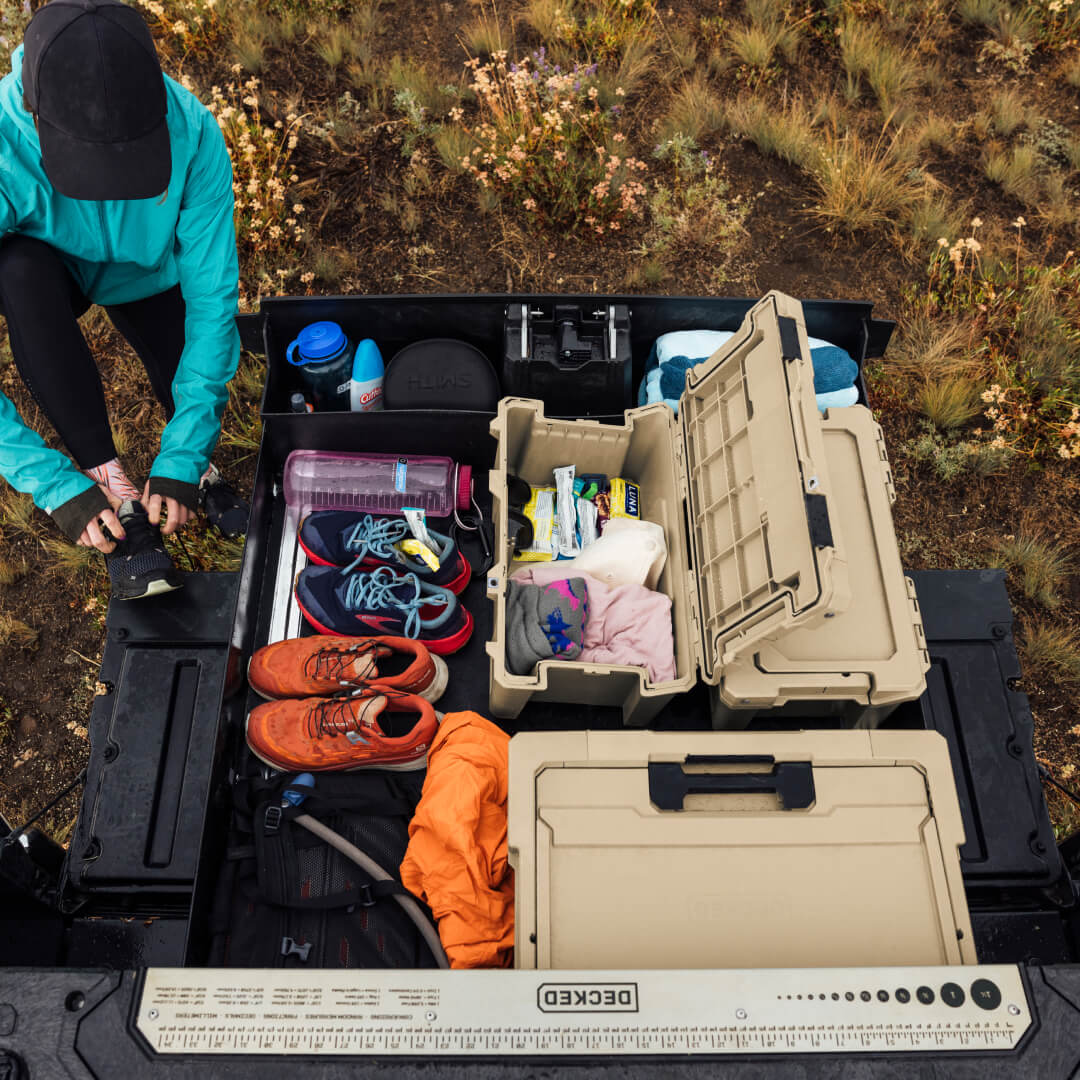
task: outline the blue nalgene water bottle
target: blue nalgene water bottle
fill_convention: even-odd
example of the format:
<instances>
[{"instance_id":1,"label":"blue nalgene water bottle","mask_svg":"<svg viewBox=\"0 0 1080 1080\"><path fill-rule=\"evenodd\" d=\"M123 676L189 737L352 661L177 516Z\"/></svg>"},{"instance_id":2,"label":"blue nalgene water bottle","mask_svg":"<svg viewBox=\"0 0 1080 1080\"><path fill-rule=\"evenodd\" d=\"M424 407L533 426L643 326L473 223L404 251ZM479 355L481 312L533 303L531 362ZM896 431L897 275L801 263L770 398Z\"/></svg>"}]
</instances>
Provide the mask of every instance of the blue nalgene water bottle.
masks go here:
<instances>
[{"instance_id":1,"label":"blue nalgene water bottle","mask_svg":"<svg viewBox=\"0 0 1080 1080\"><path fill-rule=\"evenodd\" d=\"M350 400L354 347L337 323L326 321L309 324L286 349L288 363L297 369L308 398L318 411L346 411L350 409Z\"/></svg>"}]
</instances>

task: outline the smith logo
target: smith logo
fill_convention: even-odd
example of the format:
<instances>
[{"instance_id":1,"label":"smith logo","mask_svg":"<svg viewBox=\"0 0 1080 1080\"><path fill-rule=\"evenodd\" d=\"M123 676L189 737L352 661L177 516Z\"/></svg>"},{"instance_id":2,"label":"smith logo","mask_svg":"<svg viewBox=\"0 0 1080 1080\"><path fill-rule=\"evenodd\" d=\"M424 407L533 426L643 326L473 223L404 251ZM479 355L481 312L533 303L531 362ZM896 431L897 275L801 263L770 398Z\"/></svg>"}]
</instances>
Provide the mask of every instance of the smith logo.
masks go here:
<instances>
[{"instance_id":1,"label":"smith logo","mask_svg":"<svg viewBox=\"0 0 1080 1080\"><path fill-rule=\"evenodd\" d=\"M544 1013L566 1012L638 1012L637 983L543 983L538 990L538 1008Z\"/></svg>"},{"instance_id":2,"label":"smith logo","mask_svg":"<svg viewBox=\"0 0 1080 1080\"><path fill-rule=\"evenodd\" d=\"M411 391L432 392L448 389L469 389L472 384L472 378L469 373L460 373L432 374L420 376L415 375L408 377L407 384Z\"/></svg>"}]
</instances>

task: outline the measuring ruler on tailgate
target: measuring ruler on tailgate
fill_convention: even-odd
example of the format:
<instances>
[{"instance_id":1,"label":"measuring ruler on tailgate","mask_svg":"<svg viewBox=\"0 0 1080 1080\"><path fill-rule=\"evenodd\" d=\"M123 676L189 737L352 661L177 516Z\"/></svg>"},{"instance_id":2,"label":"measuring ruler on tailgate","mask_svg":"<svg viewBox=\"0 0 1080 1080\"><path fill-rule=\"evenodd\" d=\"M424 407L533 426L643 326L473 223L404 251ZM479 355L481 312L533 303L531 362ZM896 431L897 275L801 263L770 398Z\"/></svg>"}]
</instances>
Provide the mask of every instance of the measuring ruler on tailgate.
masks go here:
<instances>
[{"instance_id":1,"label":"measuring ruler on tailgate","mask_svg":"<svg viewBox=\"0 0 1080 1080\"><path fill-rule=\"evenodd\" d=\"M367 971L321 972L231 969L149 969L142 989L136 1026L158 1054L303 1054L437 1056L533 1055L574 1056L694 1054L889 1053L916 1051L1006 1051L1015 1048L1033 1021L1016 966L832 969L772 969L737 971Z\"/></svg>"}]
</instances>

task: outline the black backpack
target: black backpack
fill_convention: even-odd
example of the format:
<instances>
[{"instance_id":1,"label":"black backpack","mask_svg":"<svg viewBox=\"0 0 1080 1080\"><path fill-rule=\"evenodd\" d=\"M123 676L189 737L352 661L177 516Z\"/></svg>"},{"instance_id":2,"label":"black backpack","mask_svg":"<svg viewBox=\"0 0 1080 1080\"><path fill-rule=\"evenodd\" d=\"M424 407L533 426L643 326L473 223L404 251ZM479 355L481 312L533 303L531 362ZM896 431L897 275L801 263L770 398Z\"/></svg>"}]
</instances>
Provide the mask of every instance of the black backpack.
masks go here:
<instances>
[{"instance_id":1,"label":"black backpack","mask_svg":"<svg viewBox=\"0 0 1080 1080\"><path fill-rule=\"evenodd\" d=\"M435 968L436 962L418 929L394 898L395 892L408 895L400 883L399 870L408 842L408 825L420 796L425 772L393 772L370 769L351 773L318 774L313 792L297 807L282 798L286 788L296 789L288 775L269 780L238 780L234 787L234 822L212 913L210 965L231 967L366 968ZM309 814L354 844L396 879L392 882L377 882L361 868L294 820L299 814Z\"/></svg>"}]
</instances>

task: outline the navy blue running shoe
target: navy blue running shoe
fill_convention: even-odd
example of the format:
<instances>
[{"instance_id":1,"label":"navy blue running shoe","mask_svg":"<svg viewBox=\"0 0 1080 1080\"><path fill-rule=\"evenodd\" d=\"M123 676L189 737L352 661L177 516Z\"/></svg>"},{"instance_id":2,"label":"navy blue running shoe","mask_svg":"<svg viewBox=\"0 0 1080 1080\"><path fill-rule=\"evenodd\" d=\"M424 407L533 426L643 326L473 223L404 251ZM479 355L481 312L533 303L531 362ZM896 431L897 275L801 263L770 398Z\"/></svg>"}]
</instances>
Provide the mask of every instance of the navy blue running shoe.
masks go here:
<instances>
[{"instance_id":1,"label":"navy blue running shoe","mask_svg":"<svg viewBox=\"0 0 1080 1080\"><path fill-rule=\"evenodd\" d=\"M342 570L333 566L309 566L298 574L295 590L298 605L307 621L320 633L330 635L392 635L420 641L433 653L444 655L456 652L468 642L475 622L449 589L427 584L411 573L400 574L385 566L370 572Z\"/></svg>"},{"instance_id":2,"label":"navy blue running shoe","mask_svg":"<svg viewBox=\"0 0 1080 1080\"><path fill-rule=\"evenodd\" d=\"M110 577L112 598L119 600L146 598L170 592L183 586L183 580L175 568L163 542L159 527L151 524L146 511L139 501L125 500L117 512L117 516L125 532L124 539L116 541L114 551L104 556Z\"/></svg>"},{"instance_id":3,"label":"navy blue running shoe","mask_svg":"<svg viewBox=\"0 0 1080 1080\"><path fill-rule=\"evenodd\" d=\"M429 529L428 533L436 546L435 554L440 562L440 568L434 571L419 557L401 551L397 545L413 536L408 525L401 517L380 517L348 511L320 511L311 514L302 521L299 536L300 545L314 565L343 567L349 570L387 566L401 573L412 573L423 583L448 589L456 595L465 589L471 578L471 567L452 538Z\"/></svg>"}]
</instances>

